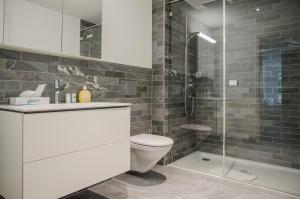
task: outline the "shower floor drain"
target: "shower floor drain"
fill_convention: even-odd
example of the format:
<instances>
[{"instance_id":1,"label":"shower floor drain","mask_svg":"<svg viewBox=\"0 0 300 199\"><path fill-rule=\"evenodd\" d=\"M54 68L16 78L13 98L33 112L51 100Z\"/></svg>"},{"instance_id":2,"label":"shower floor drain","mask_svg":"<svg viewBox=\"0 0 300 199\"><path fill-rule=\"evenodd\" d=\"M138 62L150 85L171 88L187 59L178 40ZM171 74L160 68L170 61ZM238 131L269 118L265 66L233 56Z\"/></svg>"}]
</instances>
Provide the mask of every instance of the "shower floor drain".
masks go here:
<instances>
[{"instance_id":1,"label":"shower floor drain","mask_svg":"<svg viewBox=\"0 0 300 199\"><path fill-rule=\"evenodd\" d=\"M203 161L210 161L210 159L208 158L202 158Z\"/></svg>"}]
</instances>

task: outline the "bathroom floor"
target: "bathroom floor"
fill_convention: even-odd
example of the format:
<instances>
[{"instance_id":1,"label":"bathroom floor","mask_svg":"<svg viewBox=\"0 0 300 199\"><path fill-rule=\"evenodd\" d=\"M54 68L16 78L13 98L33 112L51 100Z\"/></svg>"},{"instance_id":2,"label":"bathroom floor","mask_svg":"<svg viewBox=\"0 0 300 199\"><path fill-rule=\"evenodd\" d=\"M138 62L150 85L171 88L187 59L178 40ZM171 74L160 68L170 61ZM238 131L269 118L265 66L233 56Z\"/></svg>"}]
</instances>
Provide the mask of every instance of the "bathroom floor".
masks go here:
<instances>
[{"instance_id":1,"label":"bathroom floor","mask_svg":"<svg viewBox=\"0 0 300 199\"><path fill-rule=\"evenodd\" d=\"M145 179L139 179L137 175L125 174L109 180L90 188L89 191L102 195L103 198L118 199L291 199L296 197L290 196L242 184L198 173L187 171L169 166L165 167L158 166L152 170L153 175L145 176L153 183L146 183Z\"/></svg>"},{"instance_id":2,"label":"bathroom floor","mask_svg":"<svg viewBox=\"0 0 300 199\"><path fill-rule=\"evenodd\" d=\"M226 160L226 177L244 182L266 187L289 193L300 196L300 171L294 169L251 161L247 160L237 159L228 157ZM191 154L172 163L171 166L200 172L204 172L209 174L218 176L222 176L222 156L197 151ZM209 159L209 161L202 160L204 158Z\"/></svg>"}]
</instances>

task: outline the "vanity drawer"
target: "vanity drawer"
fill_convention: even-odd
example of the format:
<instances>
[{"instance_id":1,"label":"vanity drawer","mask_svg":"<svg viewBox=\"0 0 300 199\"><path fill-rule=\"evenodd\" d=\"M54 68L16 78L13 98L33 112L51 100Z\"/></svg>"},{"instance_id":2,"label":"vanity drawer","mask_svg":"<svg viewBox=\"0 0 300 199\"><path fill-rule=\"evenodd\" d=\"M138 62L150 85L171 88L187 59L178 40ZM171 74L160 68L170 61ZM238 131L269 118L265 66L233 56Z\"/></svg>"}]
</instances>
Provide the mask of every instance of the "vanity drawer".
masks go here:
<instances>
[{"instance_id":1,"label":"vanity drawer","mask_svg":"<svg viewBox=\"0 0 300 199\"><path fill-rule=\"evenodd\" d=\"M76 111L53 112L47 113L24 114L23 139L24 144L23 149L24 163L26 163L60 155L104 145L120 141L126 139L130 136L130 108L117 108L113 109L100 109Z\"/></svg>"},{"instance_id":2,"label":"vanity drawer","mask_svg":"<svg viewBox=\"0 0 300 199\"><path fill-rule=\"evenodd\" d=\"M128 140L117 143L73 153L30 163L24 164L24 195L23 199L52 199L61 197L98 183L102 181L128 171L130 168L130 144L129 139Z\"/></svg>"}]
</instances>

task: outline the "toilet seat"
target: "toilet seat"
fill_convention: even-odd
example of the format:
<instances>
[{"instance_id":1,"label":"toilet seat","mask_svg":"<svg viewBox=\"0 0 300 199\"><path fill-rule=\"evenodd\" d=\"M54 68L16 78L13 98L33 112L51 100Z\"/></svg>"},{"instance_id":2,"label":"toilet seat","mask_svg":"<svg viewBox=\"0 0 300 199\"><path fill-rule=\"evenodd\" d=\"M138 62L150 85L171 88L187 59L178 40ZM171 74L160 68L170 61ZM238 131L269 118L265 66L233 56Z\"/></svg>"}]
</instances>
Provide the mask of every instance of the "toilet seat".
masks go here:
<instances>
[{"instance_id":1,"label":"toilet seat","mask_svg":"<svg viewBox=\"0 0 300 199\"><path fill-rule=\"evenodd\" d=\"M173 145L173 140L167 137L155 135L147 134L142 134L140 135L133 136L130 138L131 144L130 142L131 148L131 169L132 171L136 171L142 173L144 173L148 171L155 166L155 164L167 154L171 149Z\"/></svg>"},{"instance_id":2,"label":"toilet seat","mask_svg":"<svg viewBox=\"0 0 300 199\"><path fill-rule=\"evenodd\" d=\"M173 140L167 137L155 135L147 134L139 134L141 135L132 136L130 139L131 143L133 143L139 145L154 147L161 147L166 146L173 145Z\"/></svg>"}]
</instances>

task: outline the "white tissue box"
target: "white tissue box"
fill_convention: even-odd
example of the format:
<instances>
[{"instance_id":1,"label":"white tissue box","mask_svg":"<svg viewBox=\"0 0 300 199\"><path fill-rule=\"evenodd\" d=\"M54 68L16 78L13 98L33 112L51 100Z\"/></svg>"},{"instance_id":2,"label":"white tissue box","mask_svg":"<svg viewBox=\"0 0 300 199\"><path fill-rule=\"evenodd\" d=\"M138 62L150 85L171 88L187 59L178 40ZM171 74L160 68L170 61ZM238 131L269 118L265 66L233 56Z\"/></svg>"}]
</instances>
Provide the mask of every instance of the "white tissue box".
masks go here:
<instances>
[{"instance_id":1,"label":"white tissue box","mask_svg":"<svg viewBox=\"0 0 300 199\"><path fill-rule=\"evenodd\" d=\"M50 98L48 97L14 97L10 98L10 104L13 105L35 105L50 104Z\"/></svg>"}]
</instances>

